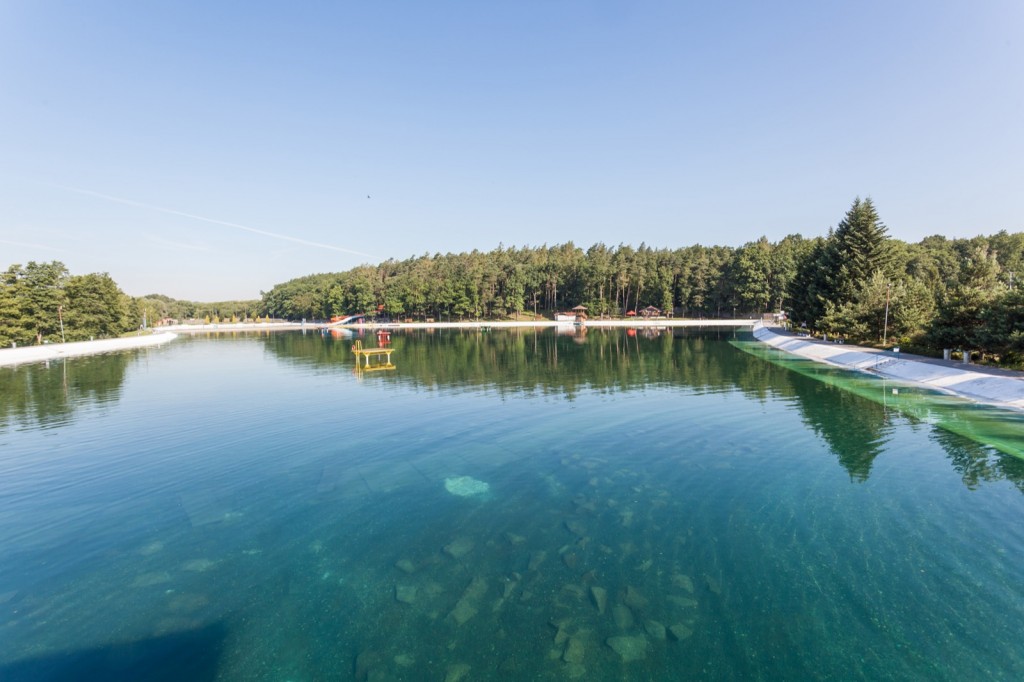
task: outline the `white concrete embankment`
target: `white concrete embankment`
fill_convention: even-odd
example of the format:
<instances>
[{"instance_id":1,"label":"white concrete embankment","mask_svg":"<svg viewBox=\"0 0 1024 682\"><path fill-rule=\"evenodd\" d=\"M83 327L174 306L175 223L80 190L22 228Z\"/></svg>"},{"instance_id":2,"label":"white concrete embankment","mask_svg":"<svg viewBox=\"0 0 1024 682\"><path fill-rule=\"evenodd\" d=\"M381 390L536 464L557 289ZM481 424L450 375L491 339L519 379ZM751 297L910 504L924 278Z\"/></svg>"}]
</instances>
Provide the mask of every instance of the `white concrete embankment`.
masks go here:
<instances>
[{"instance_id":1,"label":"white concrete embankment","mask_svg":"<svg viewBox=\"0 0 1024 682\"><path fill-rule=\"evenodd\" d=\"M919 384L965 397L974 401L1011 409L1024 410L1024 375L991 374L938 363L906 358L893 353L840 344L830 344L806 338L780 334L756 324L753 333L758 340L770 346L808 359L846 368L864 371L902 381Z\"/></svg>"},{"instance_id":2,"label":"white concrete embankment","mask_svg":"<svg viewBox=\"0 0 1024 682\"><path fill-rule=\"evenodd\" d=\"M66 343L38 345L14 348L0 349L0 366L46 361L55 359L119 351L165 344L175 339L177 334L169 333L159 333L113 339Z\"/></svg>"}]
</instances>

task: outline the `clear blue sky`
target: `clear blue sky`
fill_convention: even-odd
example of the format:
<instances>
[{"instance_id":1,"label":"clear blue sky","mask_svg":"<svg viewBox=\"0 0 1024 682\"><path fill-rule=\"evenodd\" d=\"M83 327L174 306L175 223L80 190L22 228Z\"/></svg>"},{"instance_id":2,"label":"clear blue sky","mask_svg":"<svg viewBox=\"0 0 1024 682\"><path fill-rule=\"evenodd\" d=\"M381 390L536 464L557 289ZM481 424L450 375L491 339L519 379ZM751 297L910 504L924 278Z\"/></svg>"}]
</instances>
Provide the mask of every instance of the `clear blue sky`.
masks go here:
<instances>
[{"instance_id":1,"label":"clear blue sky","mask_svg":"<svg viewBox=\"0 0 1024 682\"><path fill-rule=\"evenodd\" d=\"M855 196L871 196L894 237L912 242L934 233L951 237L1024 230L1024 4L1018 0L807 2L256 2L5 0L0 4L0 265L59 259L75 274L107 271L129 295L155 293L200 300L251 298L292 277L433 252L572 242L680 247L698 243L736 246L764 235L775 241L790 233L821 235L839 221Z\"/></svg>"}]
</instances>

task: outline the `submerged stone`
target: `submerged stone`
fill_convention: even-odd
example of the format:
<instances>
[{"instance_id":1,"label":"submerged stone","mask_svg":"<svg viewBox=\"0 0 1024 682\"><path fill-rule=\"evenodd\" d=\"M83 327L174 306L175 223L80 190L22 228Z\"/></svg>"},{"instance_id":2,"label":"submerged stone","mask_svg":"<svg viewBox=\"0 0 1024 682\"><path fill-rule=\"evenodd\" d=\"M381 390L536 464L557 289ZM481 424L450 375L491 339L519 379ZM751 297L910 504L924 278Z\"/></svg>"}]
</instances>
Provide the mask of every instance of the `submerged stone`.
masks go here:
<instances>
[{"instance_id":1,"label":"submerged stone","mask_svg":"<svg viewBox=\"0 0 1024 682\"><path fill-rule=\"evenodd\" d=\"M643 609L648 603L648 599L641 594L638 590L631 586L627 586L626 590L622 598L622 603L634 610Z\"/></svg>"},{"instance_id":2,"label":"submerged stone","mask_svg":"<svg viewBox=\"0 0 1024 682\"><path fill-rule=\"evenodd\" d=\"M692 636L693 630L685 624L680 624L672 625L669 629L669 632L673 639L677 641L682 641Z\"/></svg>"},{"instance_id":3,"label":"submerged stone","mask_svg":"<svg viewBox=\"0 0 1024 682\"><path fill-rule=\"evenodd\" d=\"M474 546L474 542L467 538L459 538L444 546L443 550L446 554L455 559L460 559L471 551Z\"/></svg>"},{"instance_id":4,"label":"submerged stone","mask_svg":"<svg viewBox=\"0 0 1024 682\"><path fill-rule=\"evenodd\" d=\"M449 618L455 621L456 624L460 626L477 614L478 610L474 603L464 598L459 600L454 608L449 614Z\"/></svg>"},{"instance_id":5,"label":"submerged stone","mask_svg":"<svg viewBox=\"0 0 1024 682\"><path fill-rule=\"evenodd\" d=\"M722 585L720 579L715 576L705 573L704 578L706 585L711 592L716 595L721 595L722 591Z\"/></svg>"},{"instance_id":6,"label":"submerged stone","mask_svg":"<svg viewBox=\"0 0 1024 682\"><path fill-rule=\"evenodd\" d=\"M485 482L475 479L469 476L461 476L445 479L445 487L448 492L454 495L462 497L468 497L486 494L489 490L489 484Z\"/></svg>"},{"instance_id":7,"label":"submerged stone","mask_svg":"<svg viewBox=\"0 0 1024 682\"><path fill-rule=\"evenodd\" d=\"M590 589L592 600L597 609L599 614L602 615L605 613L607 605L607 592L603 587L593 586Z\"/></svg>"},{"instance_id":8,"label":"submerged stone","mask_svg":"<svg viewBox=\"0 0 1024 682\"><path fill-rule=\"evenodd\" d=\"M571 679L578 679L583 678L586 674L586 669L581 663L568 663L566 667L566 674Z\"/></svg>"},{"instance_id":9,"label":"submerged stone","mask_svg":"<svg viewBox=\"0 0 1024 682\"><path fill-rule=\"evenodd\" d=\"M131 585L134 587L146 587L158 585L171 582L172 578L168 572L151 572L143 574L137 576Z\"/></svg>"},{"instance_id":10,"label":"submerged stone","mask_svg":"<svg viewBox=\"0 0 1024 682\"><path fill-rule=\"evenodd\" d=\"M675 573L671 578L673 585L693 594L694 591L694 585L692 579L687 575L679 573Z\"/></svg>"},{"instance_id":11,"label":"submerged stone","mask_svg":"<svg viewBox=\"0 0 1024 682\"><path fill-rule=\"evenodd\" d=\"M625 662L640 660L646 657L648 643L646 638L642 635L636 635L634 636L617 636L608 638L607 643L622 659Z\"/></svg>"},{"instance_id":12,"label":"submerged stone","mask_svg":"<svg viewBox=\"0 0 1024 682\"><path fill-rule=\"evenodd\" d=\"M397 585L395 592L396 600L402 603L411 604L415 602L418 590L416 586L406 585Z\"/></svg>"},{"instance_id":13,"label":"submerged stone","mask_svg":"<svg viewBox=\"0 0 1024 682\"><path fill-rule=\"evenodd\" d=\"M205 572L214 567L218 562L203 558L201 559L195 559L185 562L182 566L182 570L193 572Z\"/></svg>"},{"instance_id":14,"label":"submerged stone","mask_svg":"<svg viewBox=\"0 0 1024 682\"><path fill-rule=\"evenodd\" d=\"M617 604L613 606L612 612L613 618L617 628L621 630L627 630L633 627L635 621L632 611L627 607L621 604Z\"/></svg>"},{"instance_id":15,"label":"submerged stone","mask_svg":"<svg viewBox=\"0 0 1024 682\"><path fill-rule=\"evenodd\" d=\"M567 663L582 663L584 659L585 649L582 639L578 637L571 637L568 641L562 657L563 661Z\"/></svg>"},{"instance_id":16,"label":"submerged stone","mask_svg":"<svg viewBox=\"0 0 1024 682\"><path fill-rule=\"evenodd\" d=\"M566 529L572 533L578 536L582 536L586 534L586 527L580 522L576 520L567 520L565 524Z\"/></svg>"},{"instance_id":17,"label":"submerged stone","mask_svg":"<svg viewBox=\"0 0 1024 682\"><path fill-rule=\"evenodd\" d=\"M445 682L458 682L461 680L466 679L472 666L464 663L457 663L448 667L445 678Z\"/></svg>"},{"instance_id":18,"label":"submerged stone","mask_svg":"<svg viewBox=\"0 0 1024 682\"><path fill-rule=\"evenodd\" d=\"M401 559L394 565L399 569L408 574L415 572L416 568L414 564L408 559Z\"/></svg>"},{"instance_id":19,"label":"submerged stone","mask_svg":"<svg viewBox=\"0 0 1024 682\"><path fill-rule=\"evenodd\" d=\"M666 640L666 629L663 624L655 620L647 620L644 624L644 628L648 635L657 640Z\"/></svg>"},{"instance_id":20,"label":"submerged stone","mask_svg":"<svg viewBox=\"0 0 1024 682\"><path fill-rule=\"evenodd\" d=\"M695 608L699 603L693 598L676 595L670 595L665 599L669 602L683 608Z\"/></svg>"}]
</instances>

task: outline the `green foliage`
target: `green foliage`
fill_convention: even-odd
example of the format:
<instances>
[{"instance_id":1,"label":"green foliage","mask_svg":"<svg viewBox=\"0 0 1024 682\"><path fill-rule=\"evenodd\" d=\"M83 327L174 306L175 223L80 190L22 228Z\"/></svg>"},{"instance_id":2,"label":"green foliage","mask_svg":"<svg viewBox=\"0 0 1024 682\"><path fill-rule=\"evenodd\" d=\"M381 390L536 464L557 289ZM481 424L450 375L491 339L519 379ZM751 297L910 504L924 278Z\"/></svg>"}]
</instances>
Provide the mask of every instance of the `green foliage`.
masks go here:
<instances>
[{"instance_id":1,"label":"green foliage","mask_svg":"<svg viewBox=\"0 0 1024 682\"><path fill-rule=\"evenodd\" d=\"M107 273L70 276L66 288L68 303L64 313L64 320L67 341L86 340L92 338L110 338L119 336L135 327L134 317L130 313L131 301L118 287Z\"/></svg>"},{"instance_id":2,"label":"green foliage","mask_svg":"<svg viewBox=\"0 0 1024 682\"><path fill-rule=\"evenodd\" d=\"M46 263L37 263L33 261L24 266L13 265L4 273L1 286L4 292L0 296L0 309L4 312L0 326L0 344L6 347L13 343L24 345L46 341L61 342L61 319L63 308L67 301L66 286L68 279L68 272L64 264L57 261Z\"/></svg>"}]
</instances>

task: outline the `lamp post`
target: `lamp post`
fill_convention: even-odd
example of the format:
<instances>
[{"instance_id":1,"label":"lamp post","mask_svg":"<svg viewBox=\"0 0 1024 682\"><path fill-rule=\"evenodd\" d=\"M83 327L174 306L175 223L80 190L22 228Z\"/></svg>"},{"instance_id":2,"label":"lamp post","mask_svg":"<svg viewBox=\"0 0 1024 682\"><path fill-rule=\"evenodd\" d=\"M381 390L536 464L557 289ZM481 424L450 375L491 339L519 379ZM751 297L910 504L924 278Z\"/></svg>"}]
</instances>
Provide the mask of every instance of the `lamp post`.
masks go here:
<instances>
[{"instance_id":1,"label":"lamp post","mask_svg":"<svg viewBox=\"0 0 1024 682\"><path fill-rule=\"evenodd\" d=\"M891 283L887 283L886 303L885 310L883 333L883 348L886 344L887 338L887 326L889 310L890 296Z\"/></svg>"}]
</instances>

